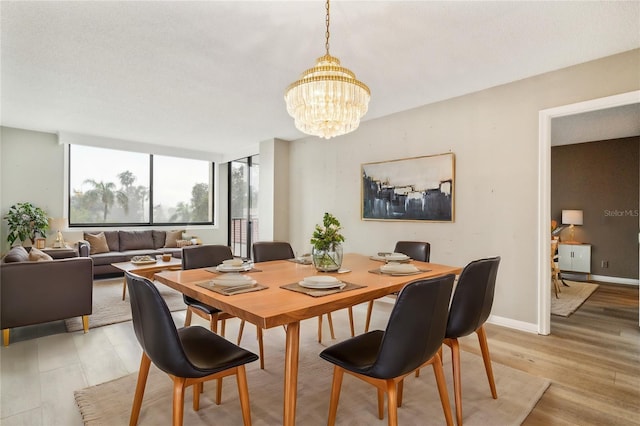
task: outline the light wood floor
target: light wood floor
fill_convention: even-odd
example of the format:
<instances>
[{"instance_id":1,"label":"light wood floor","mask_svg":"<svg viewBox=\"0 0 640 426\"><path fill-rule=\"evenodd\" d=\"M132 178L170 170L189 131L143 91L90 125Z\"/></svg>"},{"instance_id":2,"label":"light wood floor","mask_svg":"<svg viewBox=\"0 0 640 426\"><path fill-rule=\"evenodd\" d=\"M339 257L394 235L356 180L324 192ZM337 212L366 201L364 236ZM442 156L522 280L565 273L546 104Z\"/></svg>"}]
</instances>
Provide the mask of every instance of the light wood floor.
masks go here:
<instances>
[{"instance_id":1,"label":"light wood floor","mask_svg":"<svg viewBox=\"0 0 640 426\"><path fill-rule=\"evenodd\" d=\"M640 425L640 330L638 326L638 287L602 285L585 304L570 318L552 317L552 336L540 336L491 325L487 326L490 350L494 361L552 380L552 384L525 422L524 425ZM52 323L46 325L21 329L12 344L0 350L0 422L1 426L19 425L40 426L81 426L82 422L73 397L74 390L111 380L138 370L140 351L129 322L90 330L89 334L64 332L64 325ZM476 338L466 337L461 343L464 350L479 353ZM356 309L356 327L361 330L365 310ZM173 315L178 325L184 322L184 313ZM236 336L233 321L228 326L230 336ZM283 332L279 327L265 332Z\"/></svg>"},{"instance_id":2,"label":"light wood floor","mask_svg":"<svg viewBox=\"0 0 640 426\"><path fill-rule=\"evenodd\" d=\"M552 383L525 422L526 426L545 425L640 425L640 329L638 325L638 287L619 285L601 284L594 294L569 318L551 316L551 335L543 336L520 332L498 326L486 325L492 360L549 379ZM476 339L466 338L462 347L470 352L479 353Z\"/></svg>"}]
</instances>

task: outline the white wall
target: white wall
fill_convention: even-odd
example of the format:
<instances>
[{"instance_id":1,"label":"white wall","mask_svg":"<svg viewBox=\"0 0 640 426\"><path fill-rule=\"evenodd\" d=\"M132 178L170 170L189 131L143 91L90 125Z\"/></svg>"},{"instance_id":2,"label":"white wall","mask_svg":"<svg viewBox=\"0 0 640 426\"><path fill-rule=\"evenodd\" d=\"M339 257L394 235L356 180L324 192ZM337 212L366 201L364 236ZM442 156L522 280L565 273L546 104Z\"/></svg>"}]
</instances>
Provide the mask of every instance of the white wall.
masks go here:
<instances>
[{"instance_id":1,"label":"white wall","mask_svg":"<svg viewBox=\"0 0 640 426\"><path fill-rule=\"evenodd\" d=\"M533 330L537 321L537 242L540 235L537 230L538 194L538 112L543 109L634 90L640 88L640 49L516 82L363 123L356 132L327 141L309 137L290 145L290 187L290 239L296 251L307 249L314 224L319 223L325 210L332 213L343 223L346 252L372 253L393 249L396 240L407 239L427 240L432 244L431 261L462 266L474 259L495 255L502 257L498 278L493 314ZM453 152L456 158L455 185L455 223L380 222L361 220L361 163L435 154ZM373 92L371 102L383 102Z\"/></svg>"},{"instance_id":2,"label":"white wall","mask_svg":"<svg viewBox=\"0 0 640 426\"><path fill-rule=\"evenodd\" d=\"M260 156L259 173L259 201L258 205L259 225L259 241L289 241L289 142L284 140L276 139L260 142L259 151Z\"/></svg>"},{"instance_id":3,"label":"white wall","mask_svg":"<svg viewBox=\"0 0 640 426\"><path fill-rule=\"evenodd\" d=\"M28 201L41 208L51 217L64 217L65 206L66 202L64 192L64 146L58 143L58 135L26 130L4 127L0 128L1 143L0 148L1 176L0 210L3 216L14 203ZM215 206L216 226L192 226L186 227L188 233L198 236L206 244L227 244L227 164L218 165L214 183L216 198ZM8 250L6 220L2 220L0 239L1 252ZM73 242L80 238L81 232L66 231L65 240ZM155 229L176 229L176 226L159 227ZM172 155L165 146L162 151L165 155ZM184 150L180 150L179 155L185 156ZM98 226L89 229L100 229ZM137 229L135 226L126 229Z\"/></svg>"}]
</instances>

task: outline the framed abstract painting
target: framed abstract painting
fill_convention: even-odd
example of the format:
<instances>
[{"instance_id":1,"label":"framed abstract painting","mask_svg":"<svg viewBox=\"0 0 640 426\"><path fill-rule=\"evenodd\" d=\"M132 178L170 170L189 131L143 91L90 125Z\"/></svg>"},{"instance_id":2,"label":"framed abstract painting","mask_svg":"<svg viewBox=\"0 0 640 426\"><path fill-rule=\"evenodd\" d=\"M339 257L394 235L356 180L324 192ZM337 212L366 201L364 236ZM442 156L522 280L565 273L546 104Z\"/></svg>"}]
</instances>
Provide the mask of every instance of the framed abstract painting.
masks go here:
<instances>
[{"instance_id":1,"label":"framed abstract painting","mask_svg":"<svg viewBox=\"0 0 640 426\"><path fill-rule=\"evenodd\" d=\"M361 168L362 184L362 194L361 211L363 220L423 221L436 222L454 222L455 157L453 153L442 154L393 160L388 161L362 164Z\"/></svg>"}]
</instances>

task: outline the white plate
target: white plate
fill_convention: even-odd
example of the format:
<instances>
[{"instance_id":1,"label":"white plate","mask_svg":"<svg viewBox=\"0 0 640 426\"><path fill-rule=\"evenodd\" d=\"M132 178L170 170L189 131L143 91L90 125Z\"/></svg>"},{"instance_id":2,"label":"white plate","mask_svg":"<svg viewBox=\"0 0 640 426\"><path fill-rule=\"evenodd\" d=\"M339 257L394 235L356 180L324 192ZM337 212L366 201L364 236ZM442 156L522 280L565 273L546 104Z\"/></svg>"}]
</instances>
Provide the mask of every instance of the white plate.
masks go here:
<instances>
[{"instance_id":1,"label":"white plate","mask_svg":"<svg viewBox=\"0 0 640 426\"><path fill-rule=\"evenodd\" d=\"M228 267L228 266L235 267L233 266L238 267L242 266L244 262L243 263L242 259L236 258L232 259L228 259L223 261L223 264Z\"/></svg>"},{"instance_id":2,"label":"white plate","mask_svg":"<svg viewBox=\"0 0 640 426\"><path fill-rule=\"evenodd\" d=\"M297 283L302 287L313 289L330 289L337 288L342 289L347 285L340 281L322 283L316 282L309 282L304 280Z\"/></svg>"},{"instance_id":3,"label":"white plate","mask_svg":"<svg viewBox=\"0 0 640 426\"><path fill-rule=\"evenodd\" d=\"M336 277L327 275L315 275L313 276L305 277L304 280L306 283L315 284L327 284L332 283L334 284L340 282Z\"/></svg>"},{"instance_id":4,"label":"white plate","mask_svg":"<svg viewBox=\"0 0 640 426\"><path fill-rule=\"evenodd\" d=\"M385 256L385 260L388 261L403 261L411 259L407 255L400 253L392 253Z\"/></svg>"},{"instance_id":5,"label":"white plate","mask_svg":"<svg viewBox=\"0 0 640 426\"><path fill-rule=\"evenodd\" d=\"M243 272L248 271L253 268L253 264L251 263L246 263L239 266L227 265L223 263L223 264L217 266L215 270L222 272Z\"/></svg>"},{"instance_id":6,"label":"white plate","mask_svg":"<svg viewBox=\"0 0 640 426\"><path fill-rule=\"evenodd\" d=\"M390 263L380 267L380 271L384 273L391 273L389 274L398 273L414 273L420 270L411 264L400 264Z\"/></svg>"},{"instance_id":7,"label":"white plate","mask_svg":"<svg viewBox=\"0 0 640 426\"><path fill-rule=\"evenodd\" d=\"M245 276L238 276L243 278L224 279L226 278L213 279L211 282L215 285L223 287L233 287L250 285L256 283L256 280L250 278Z\"/></svg>"}]
</instances>

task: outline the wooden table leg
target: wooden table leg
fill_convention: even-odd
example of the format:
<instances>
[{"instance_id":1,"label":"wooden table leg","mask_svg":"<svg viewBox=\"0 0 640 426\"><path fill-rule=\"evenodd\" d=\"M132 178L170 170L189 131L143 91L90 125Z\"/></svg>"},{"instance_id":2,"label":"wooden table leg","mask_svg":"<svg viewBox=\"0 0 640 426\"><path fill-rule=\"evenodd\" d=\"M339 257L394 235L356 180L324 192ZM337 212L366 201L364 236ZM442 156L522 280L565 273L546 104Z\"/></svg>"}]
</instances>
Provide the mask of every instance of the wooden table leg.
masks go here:
<instances>
[{"instance_id":1,"label":"wooden table leg","mask_svg":"<svg viewBox=\"0 0 640 426\"><path fill-rule=\"evenodd\" d=\"M284 402L283 424L286 426L291 426L295 425L296 404L297 394L297 386L299 351L300 322L288 323L286 338L285 365Z\"/></svg>"},{"instance_id":2,"label":"wooden table leg","mask_svg":"<svg viewBox=\"0 0 640 426\"><path fill-rule=\"evenodd\" d=\"M124 302L126 295L127 286L126 279L126 274L123 281L123 288L122 299Z\"/></svg>"}]
</instances>

